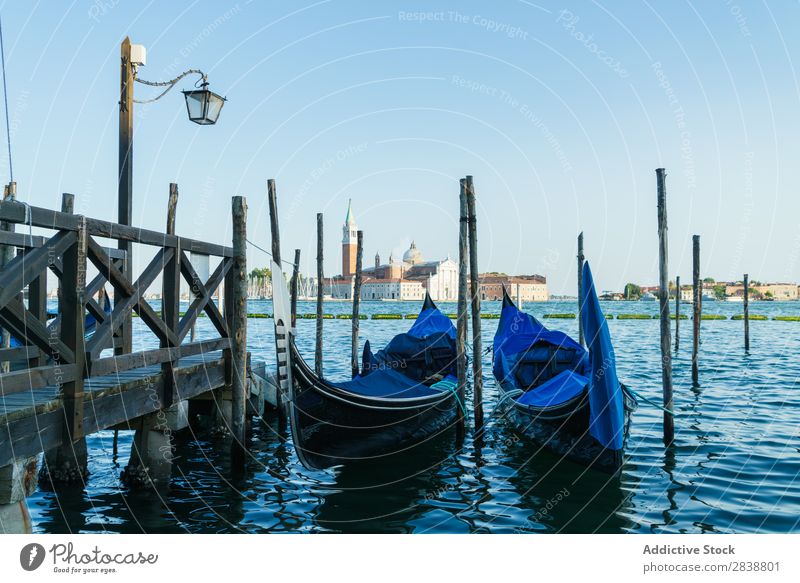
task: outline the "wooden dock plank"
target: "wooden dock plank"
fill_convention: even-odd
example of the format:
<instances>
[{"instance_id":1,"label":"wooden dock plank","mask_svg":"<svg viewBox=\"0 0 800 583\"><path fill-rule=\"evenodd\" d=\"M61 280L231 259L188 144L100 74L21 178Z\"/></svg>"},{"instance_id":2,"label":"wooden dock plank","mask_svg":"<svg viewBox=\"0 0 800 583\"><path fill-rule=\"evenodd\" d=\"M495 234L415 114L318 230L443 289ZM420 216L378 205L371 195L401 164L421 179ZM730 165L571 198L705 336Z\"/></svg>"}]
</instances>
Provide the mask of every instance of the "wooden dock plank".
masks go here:
<instances>
[{"instance_id":1,"label":"wooden dock plank","mask_svg":"<svg viewBox=\"0 0 800 583\"><path fill-rule=\"evenodd\" d=\"M61 445L64 413L57 387L53 386L7 396L0 395L0 468L19 457L32 456ZM163 377L159 364L121 373L87 379L85 385L85 407L83 423L85 433L89 434L158 410L163 392ZM225 367L222 351L182 358L176 365L177 393L180 399L188 399L225 385ZM255 366L263 368L263 364L256 362Z\"/></svg>"}]
</instances>

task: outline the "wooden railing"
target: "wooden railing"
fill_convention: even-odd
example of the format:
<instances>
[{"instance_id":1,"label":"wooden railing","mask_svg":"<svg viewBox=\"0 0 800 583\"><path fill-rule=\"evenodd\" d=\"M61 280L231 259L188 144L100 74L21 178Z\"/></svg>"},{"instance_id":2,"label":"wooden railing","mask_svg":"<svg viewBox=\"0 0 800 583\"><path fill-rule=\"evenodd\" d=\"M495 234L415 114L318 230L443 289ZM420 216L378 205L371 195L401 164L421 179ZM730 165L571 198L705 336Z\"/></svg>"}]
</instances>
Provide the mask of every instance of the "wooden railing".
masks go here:
<instances>
[{"instance_id":1,"label":"wooden railing","mask_svg":"<svg viewBox=\"0 0 800 583\"><path fill-rule=\"evenodd\" d=\"M73 441L83 436L84 383L86 379L161 363L164 376L164 391L160 398L162 407L168 406L177 399L173 365L183 357L222 349L230 360L231 342L230 325L211 296L225 283L225 298L232 297L234 250L230 247L91 218L27 205L19 202L0 202L0 221L21 226L20 231L35 228L54 231L50 237L0 230L0 245L14 246L18 252L0 272L0 324L22 343L20 347L0 349L0 361L26 361L27 366L0 375L1 394L8 395L54 385L59 386L65 412L65 437ZM121 346L120 328L134 311L149 330L159 341L159 348L100 357L103 350ZM97 239L126 241L155 248L155 253L135 281L125 275L126 252L101 245ZM183 343L201 313L205 313L219 336L209 340ZM189 253L220 257L220 263L205 282L198 276L189 258ZM58 279L59 308L56 318L48 319L46 306L48 271ZM163 281L161 314L157 313L143 295L161 273ZM192 299L184 315L180 316L181 279L187 281ZM105 313L99 296L107 285L115 291L111 313ZM95 331L87 339L84 327L87 312L96 319ZM93 266L98 272L90 281L86 282L88 266Z\"/></svg>"}]
</instances>

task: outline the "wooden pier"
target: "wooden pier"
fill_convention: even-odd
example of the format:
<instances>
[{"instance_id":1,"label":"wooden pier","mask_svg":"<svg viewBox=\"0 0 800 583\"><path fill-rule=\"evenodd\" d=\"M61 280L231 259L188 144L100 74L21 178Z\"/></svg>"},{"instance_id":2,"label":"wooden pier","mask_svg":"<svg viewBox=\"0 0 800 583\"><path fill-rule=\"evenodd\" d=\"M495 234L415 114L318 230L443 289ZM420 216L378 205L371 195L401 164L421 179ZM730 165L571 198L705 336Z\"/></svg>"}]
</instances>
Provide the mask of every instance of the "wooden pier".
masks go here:
<instances>
[{"instance_id":1,"label":"wooden pier","mask_svg":"<svg viewBox=\"0 0 800 583\"><path fill-rule=\"evenodd\" d=\"M157 487L169 481L172 463L171 434L189 426L190 410L211 413L218 429L233 435L232 453L245 449L244 429L248 415L262 415L265 402L276 403L275 386L267 379L264 362L252 362L246 352L246 319L242 318L242 290L246 289L245 240L246 205L241 197L233 198L233 246L227 246L181 237L174 233L177 186L171 184L167 233L157 232L28 205L11 200L0 202L0 247L10 259L0 271L0 324L15 340L13 347L0 348L0 362L8 363L0 374L0 532L27 532L31 527L25 499L41 484L54 489L65 483L84 484L88 474L85 436L104 429L135 429L131 460L120 478L131 488ZM135 311L150 337L137 338L137 344L157 348L126 350L124 323ZM152 257L134 281L128 251L134 244ZM197 275L190 255L209 255L217 264L205 282ZM204 312L214 331L198 341L185 341L199 315ZM161 274L162 307L159 313L145 300L145 293ZM58 313L47 312L48 278L57 282ZM183 315L180 310L181 279L186 282L191 299ZM113 289L113 309L104 309L102 294ZM48 235L29 235L32 229L48 231ZM223 302L213 297L221 289Z\"/></svg>"}]
</instances>

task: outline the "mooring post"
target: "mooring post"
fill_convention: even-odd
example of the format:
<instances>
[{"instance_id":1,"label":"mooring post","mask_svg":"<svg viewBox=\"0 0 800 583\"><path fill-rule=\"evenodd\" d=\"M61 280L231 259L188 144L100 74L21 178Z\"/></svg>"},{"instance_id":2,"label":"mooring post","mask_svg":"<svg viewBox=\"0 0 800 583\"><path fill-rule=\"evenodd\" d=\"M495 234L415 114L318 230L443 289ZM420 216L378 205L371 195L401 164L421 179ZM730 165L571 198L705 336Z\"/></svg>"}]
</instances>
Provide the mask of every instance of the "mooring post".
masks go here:
<instances>
[{"instance_id":1,"label":"mooring post","mask_svg":"<svg viewBox=\"0 0 800 583\"><path fill-rule=\"evenodd\" d=\"M188 426L188 402L180 400L175 375L175 361L167 360L161 364L161 375L163 383L163 391L160 397L161 410L140 417L129 422L129 426L136 426L129 461L119 477L131 490L162 486L169 482L172 473L173 451L173 431ZM169 329L177 334L180 318L181 250L179 242L171 257L163 264L162 293L162 318ZM169 183L165 235L176 235L176 221L179 193L177 183ZM160 348L171 348L170 344L162 339ZM117 433L115 429L114 455L116 455L116 439Z\"/></svg>"},{"instance_id":2,"label":"mooring post","mask_svg":"<svg viewBox=\"0 0 800 583\"><path fill-rule=\"evenodd\" d=\"M745 352L749 352L750 348L749 321L749 275L744 273L743 307L744 329L744 342Z\"/></svg>"},{"instance_id":3,"label":"mooring post","mask_svg":"<svg viewBox=\"0 0 800 583\"><path fill-rule=\"evenodd\" d=\"M235 466L244 465L246 448L245 433L246 395L247 383L247 281L246 238L247 204L243 196L233 196L232 203L233 237L232 294L233 312L229 321L231 339L232 389L232 455Z\"/></svg>"},{"instance_id":4,"label":"mooring post","mask_svg":"<svg viewBox=\"0 0 800 583\"><path fill-rule=\"evenodd\" d=\"M180 297L181 275L180 258L181 254L180 243L178 243L170 260L165 261L162 282L162 318L169 329L174 332L178 332L180 313ZM169 407L177 397L177 391L175 379L175 364L171 359L161 365L164 387L162 399L162 407ZM176 218L178 199L178 185L170 182L167 208L166 235L176 235ZM160 344L160 348L169 348L169 343L162 340Z\"/></svg>"},{"instance_id":5,"label":"mooring post","mask_svg":"<svg viewBox=\"0 0 800 583\"><path fill-rule=\"evenodd\" d=\"M457 430L463 435L466 423L464 406L467 380L467 356L466 352L467 322L468 232L468 223L467 180L461 178L460 183L459 259L458 300L457 307L457 373L458 381L457 396L458 400L457 407Z\"/></svg>"},{"instance_id":6,"label":"mooring post","mask_svg":"<svg viewBox=\"0 0 800 583\"><path fill-rule=\"evenodd\" d=\"M699 387L699 365L698 358L700 338L700 330L702 311L702 285L700 279L700 235L693 235L693 334L692 357L692 382L694 387Z\"/></svg>"},{"instance_id":7,"label":"mooring post","mask_svg":"<svg viewBox=\"0 0 800 583\"><path fill-rule=\"evenodd\" d=\"M133 206L132 202L133 188L133 143L134 121L134 89L135 67L132 61L132 43L126 36L120 47L120 89L118 129L118 223L122 225L132 225ZM123 319L119 334L120 344L114 348L116 356L132 352L132 312L128 311ZM123 272L128 281L133 281L132 276L133 265L132 260L132 241L118 239L118 248L125 252ZM119 300L115 297L115 303Z\"/></svg>"},{"instance_id":8,"label":"mooring post","mask_svg":"<svg viewBox=\"0 0 800 583\"><path fill-rule=\"evenodd\" d=\"M30 534L32 530L32 524L27 505L26 498L35 492L37 485L37 456L15 460L8 465L0 467L0 534Z\"/></svg>"},{"instance_id":9,"label":"mooring post","mask_svg":"<svg viewBox=\"0 0 800 583\"><path fill-rule=\"evenodd\" d=\"M72 442L67 442L45 453L39 477L40 482L45 486L54 490L60 485L84 484L88 474L88 452L85 437L81 437ZM66 301L64 297L65 282L59 279L57 294L59 315L62 320L66 311ZM75 195L68 193L62 193L61 212L70 214L74 212ZM114 436L112 446L116 454L117 440L117 431L114 431Z\"/></svg>"},{"instance_id":10,"label":"mooring post","mask_svg":"<svg viewBox=\"0 0 800 583\"><path fill-rule=\"evenodd\" d=\"M290 302L291 324L292 329L296 328L298 293L299 277L299 272L301 249L295 249L292 276L290 282Z\"/></svg>"},{"instance_id":11,"label":"mooring post","mask_svg":"<svg viewBox=\"0 0 800 583\"><path fill-rule=\"evenodd\" d=\"M662 167L656 170L657 176L657 189L659 252L659 285L660 323L663 405L666 410L663 417L663 440L666 445L670 445L674 439L673 402L671 349L670 332L669 301L667 215L666 198L665 171Z\"/></svg>"},{"instance_id":12,"label":"mooring post","mask_svg":"<svg viewBox=\"0 0 800 583\"><path fill-rule=\"evenodd\" d=\"M315 354L315 374L321 378L323 375L323 318L324 284L323 257L324 248L323 245L323 213L317 213L317 290L316 313L316 331Z\"/></svg>"},{"instance_id":13,"label":"mooring post","mask_svg":"<svg viewBox=\"0 0 800 583\"><path fill-rule=\"evenodd\" d=\"M483 388L482 365L481 312L480 282L478 262L476 206L475 193L472 176L466 176L466 182L468 213L468 236L470 275L470 283L473 356L473 400L475 431L480 432L483 425L482 388Z\"/></svg>"},{"instance_id":14,"label":"mooring post","mask_svg":"<svg viewBox=\"0 0 800 583\"><path fill-rule=\"evenodd\" d=\"M268 201L270 220L272 260L282 269L280 245L280 238L278 217L276 183L274 179L268 179ZM278 412L279 423L282 427L286 420L285 396L279 389L276 393L276 408ZM279 371L277 371L278 376L275 377L279 379ZM279 368L278 364L275 368Z\"/></svg>"},{"instance_id":15,"label":"mooring post","mask_svg":"<svg viewBox=\"0 0 800 583\"><path fill-rule=\"evenodd\" d=\"M0 247L0 271L14 258L15 248L13 245L4 245ZM16 200L16 182L12 182L4 186L3 201L7 200L12 201ZM2 340L0 348L6 349L10 347L11 335L9 331L2 327ZM0 230L11 232L15 232L15 224L4 221L0 225ZM10 361L4 361L0 363L0 372L5 373L10 371Z\"/></svg>"},{"instance_id":16,"label":"mooring post","mask_svg":"<svg viewBox=\"0 0 800 583\"><path fill-rule=\"evenodd\" d=\"M351 347L351 361L352 377L355 378L359 372L359 368L358 349L359 345L358 340L360 324L359 314L360 304L360 296L362 284L362 267L363 245L363 231L357 230L357 242L356 265L353 294L352 330Z\"/></svg>"},{"instance_id":17,"label":"mooring post","mask_svg":"<svg viewBox=\"0 0 800 583\"><path fill-rule=\"evenodd\" d=\"M577 263L578 308L579 343L583 346L585 346L585 342L582 318L583 302L583 269L584 259L583 232L579 232L577 243L578 244Z\"/></svg>"},{"instance_id":18,"label":"mooring post","mask_svg":"<svg viewBox=\"0 0 800 583\"><path fill-rule=\"evenodd\" d=\"M680 333L679 335L680 321L680 311L681 291L680 276L676 276L676 287L675 310L675 351L677 352L679 348L679 341Z\"/></svg>"},{"instance_id":19,"label":"mooring post","mask_svg":"<svg viewBox=\"0 0 800 583\"><path fill-rule=\"evenodd\" d=\"M83 437L84 383L86 372L85 328L85 301L87 246L88 241L86 219L81 216L76 241L63 254L63 289L64 305L60 325L60 336L65 345L74 352L75 366L75 379L62 385L65 417L65 440L71 443Z\"/></svg>"}]
</instances>

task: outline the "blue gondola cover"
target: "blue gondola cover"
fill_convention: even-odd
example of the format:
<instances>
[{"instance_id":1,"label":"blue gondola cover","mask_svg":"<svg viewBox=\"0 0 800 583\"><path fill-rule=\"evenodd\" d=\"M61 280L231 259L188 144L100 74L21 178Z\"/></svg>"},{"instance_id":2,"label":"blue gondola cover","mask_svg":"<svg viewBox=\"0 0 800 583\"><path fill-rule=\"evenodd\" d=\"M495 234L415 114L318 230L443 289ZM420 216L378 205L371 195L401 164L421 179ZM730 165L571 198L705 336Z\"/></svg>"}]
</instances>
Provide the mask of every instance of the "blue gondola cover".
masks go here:
<instances>
[{"instance_id":1,"label":"blue gondola cover","mask_svg":"<svg viewBox=\"0 0 800 583\"><path fill-rule=\"evenodd\" d=\"M586 372L591 384L589 395L590 409L590 434L607 448L617 450L623 448L624 438L624 403L622 391L617 375L615 356L606 319L601 309L588 261L583 265L583 280L582 317L584 332L589 351L588 365Z\"/></svg>"},{"instance_id":2,"label":"blue gondola cover","mask_svg":"<svg viewBox=\"0 0 800 583\"><path fill-rule=\"evenodd\" d=\"M374 371L386 368L391 368L418 382L428 381L432 378L455 373L456 353L455 339L456 331L450 318L441 313L428 296L419 315L407 333L398 334L380 351L373 354L367 342L363 351L361 376L370 376Z\"/></svg>"},{"instance_id":3,"label":"blue gondola cover","mask_svg":"<svg viewBox=\"0 0 800 583\"><path fill-rule=\"evenodd\" d=\"M515 400L520 404L535 407L552 407L569 401L587 390L589 402L589 433L605 448L616 450L623 448L624 432L624 404L621 386L616 374L615 357L606 320L601 310L588 262L583 266L582 322L588 345L588 351L563 332L548 329L532 316L521 311L509 299L504 305L493 345L494 355L493 373L502 384L525 391Z\"/></svg>"}]
</instances>

